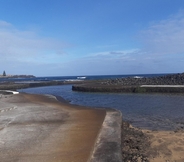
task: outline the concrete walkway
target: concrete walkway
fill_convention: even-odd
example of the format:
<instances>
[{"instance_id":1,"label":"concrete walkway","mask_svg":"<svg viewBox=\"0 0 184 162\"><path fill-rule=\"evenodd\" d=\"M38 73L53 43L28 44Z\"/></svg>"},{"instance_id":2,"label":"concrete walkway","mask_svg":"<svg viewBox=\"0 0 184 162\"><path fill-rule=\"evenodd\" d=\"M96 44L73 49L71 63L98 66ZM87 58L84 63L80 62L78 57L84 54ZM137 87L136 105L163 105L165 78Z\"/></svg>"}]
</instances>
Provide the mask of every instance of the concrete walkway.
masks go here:
<instances>
[{"instance_id":1,"label":"concrete walkway","mask_svg":"<svg viewBox=\"0 0 184 162\"><path fill-rule=\"evenodd\" d=\"M46 96L26 94L17 94L15 95L2 95L0 99L0 159L4 162L10 162L14 161L19 162L59 162L103 162L104 157L96 158L100 156L96 150L99 150L99 142L102 143L103 149L110 147L108 153L112 157L106 159L106 162L111 162L112 158L117 162L116 159L121 157L120 145L119 140L120 142L119 132L110 129L113 127L118 130L120 125L115 124L115 116L112 117L113 112L108 112L106 116L106 110L85 108L80 106L75 106L65 103L60 103L52 96ZM115 155L114 148L109 144L113 142L118 149L118 156ZM110 141L104 140L104 136L108 137L109 134L111 136ZM113 125L107 126L108 121L112 121ZM111 118L107 118L110 114ZM114 132L115 137L112 138ZM110 130L110 133L106 130Z\"/></svg>"},{"instance_id":2,"label":"concrete walkway","mask_svg":"<svg viewBox=\"0 0 184 162\"><path fill-rule=\"evenodd\" d=\"M111 111L107 111L107 113L104 121L99 135L93 152L91 157L90 162L122 162L122 158L121 139L121 131L122 119L122 115L120 111L116 111L115 110Z\"/></svg>"},{"instance_id":3,"label":"concrete walkway","mask_svg":"<svg viewBox=\"0 0 184 162\"><path fill-rule=\"evenodd\" d=\"M139 87L165 87L174 88L174 87L178 88L182 87L183 89L184 85L142 85Z\"/></svg>"}]
</instances>

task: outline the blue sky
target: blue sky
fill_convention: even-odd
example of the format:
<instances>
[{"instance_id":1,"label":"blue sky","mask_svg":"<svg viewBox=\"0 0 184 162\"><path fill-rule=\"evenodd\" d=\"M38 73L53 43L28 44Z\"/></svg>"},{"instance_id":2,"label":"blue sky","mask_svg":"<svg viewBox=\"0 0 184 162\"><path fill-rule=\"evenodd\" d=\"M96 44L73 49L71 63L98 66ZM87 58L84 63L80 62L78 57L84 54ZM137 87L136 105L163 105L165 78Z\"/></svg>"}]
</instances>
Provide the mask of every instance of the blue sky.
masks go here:
<instances>
[{"instance_id":1,"label":"blue sky","mask_svg":"<svg viewBox=\"0 0 184 162\"><path fill-rule=\"evenodd\" d=\"M160 73L177 73L184 72L184 0L101 0L8 0L0 0L0 68L2 72L5 70L7 74L32 74L36 76L57 76L80 75L97 75L120 74L137 74Z\"/></svg>"}]
</instances>

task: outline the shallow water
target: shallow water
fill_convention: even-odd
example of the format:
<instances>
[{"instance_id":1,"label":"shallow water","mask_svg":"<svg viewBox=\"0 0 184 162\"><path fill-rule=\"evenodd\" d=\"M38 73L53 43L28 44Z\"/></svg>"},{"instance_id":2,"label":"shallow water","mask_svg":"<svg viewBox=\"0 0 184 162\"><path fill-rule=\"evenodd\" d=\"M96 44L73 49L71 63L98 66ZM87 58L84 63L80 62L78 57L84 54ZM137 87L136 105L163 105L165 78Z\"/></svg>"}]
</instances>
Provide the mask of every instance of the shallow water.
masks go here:
<instances>
[{"instance_id":1,"label":"shallow water","mask_svg":"<svg viewBox=\"0 0 184 162\"><path fill-rule=\"evenodd\" d=\"M121 110L123 115L123 119L130 122L134 126L147 129L158 130L169 130L184 129L184 95L180 94L143 94L123 93L119 94L113 93L95 93L73 92L71 89L71 85L63 85L61 86L56 86L42 87L22 89L18 91L23 92L41 94L50 94L63 97L66 100L70 101L71 104L84 105L84 106L97 107L113 108Z\"/></svg>"}]
</instances>

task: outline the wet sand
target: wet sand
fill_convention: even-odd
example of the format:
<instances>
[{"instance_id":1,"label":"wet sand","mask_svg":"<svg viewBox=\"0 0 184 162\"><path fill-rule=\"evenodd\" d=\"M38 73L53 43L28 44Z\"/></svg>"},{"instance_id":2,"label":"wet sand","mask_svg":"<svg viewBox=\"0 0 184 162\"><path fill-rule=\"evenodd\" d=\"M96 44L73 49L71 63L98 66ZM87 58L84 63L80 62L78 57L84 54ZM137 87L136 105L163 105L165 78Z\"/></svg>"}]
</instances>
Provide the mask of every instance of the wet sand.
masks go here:
<instances>
[{"instance_id":1,"label":"wet sand","mask_svg":"<svg viewBox=\"0 0 184 162\"><path fill-rule=\"evenodd\" d=\"M60 162L58 161L67 162L85 162L89 159L94 147L97 138L106 114L106 110L87 109L80 106L75 106L65 103L58 102L56 99L50 96L46 96L26 94L19 94L17 95L2 95L0 99L0 157L1 161L6 162L18 161L21 162L38 162L42 161L47 162Z\"/></svg>"},{"instance_id":2,"label":"wet sand","mask_svg":"<svg viewBox=\"0 0 184 162\"><path fill-rule=\"evenodd\" d=\"M133 127L126 122L123 122L122 129L122 149L123 161L128 162L179 162L183 162L184 160L184 131L180 130L176 131L156 131L144 130L136 128Z\"/></svg>"},{"instance_id":3,"label":"wet sand","mask_svg":"<svg viewBox=\"0 0 184 162\"><path fill-rule=\"evenodd\" d=\"M150 143L151 151L149 156L150 162L184 162L184 131L148 131L144 130L144 131L150 138Z\"/></svg>"}]
</instances>

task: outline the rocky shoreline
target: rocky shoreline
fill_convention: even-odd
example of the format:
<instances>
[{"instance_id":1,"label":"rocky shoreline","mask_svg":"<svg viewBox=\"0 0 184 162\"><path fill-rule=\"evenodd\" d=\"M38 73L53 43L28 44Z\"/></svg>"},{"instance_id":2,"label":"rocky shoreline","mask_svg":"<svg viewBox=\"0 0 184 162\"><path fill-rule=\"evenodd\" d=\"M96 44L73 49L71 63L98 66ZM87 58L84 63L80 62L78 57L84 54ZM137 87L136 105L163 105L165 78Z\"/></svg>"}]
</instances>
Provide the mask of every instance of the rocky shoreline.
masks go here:
<instances>
[{"instance_id":1,"label":"rocky shoreline","mask_svg":"<svg viewBox=\"0 0 184 162\"><path fill-rule=\"evenodd\" d=\"M182 74L173 74L156 77L152 77L148 78L145 77L141 78L134 77L136 78L129 78L131 77L125 78L108 80L104 82L101 83L104 85L118 85L129 86L146 85L183 85L184 83L184 73L180 73Z\"/></svg>"},{"instance_id":2,"label":"rocky shoreline","mask_svg":"<svg viewBox=\"0 0 184 162\"><path fill-rule=\"evenodd\" d=\"M122 127L121 135L122 141L122 160L126 162L149 162L149 156L151 149L150 144L149 137L145 134L139 129L131 127L130 124L124 121L123 120Z\"/></svg>"},{"instance_id":3,"label":"rocky shoreline","mask_svg":"<svg viewBox=\"0 0 184 162\"><path fill-rule=\"evenodd\" d=\"M161 131L141 130L142 129L132 127L129 123L123 121L122 126L121 132L122 142L121 140L122 148L122 161L129 162L169 162L184 161L184 157L183 152L184 148L183 145L184 143L182 139L184 133L183 130L173 131Z\"/></svg>"},{"instance_id":4,"label":"rocky shoreline","mask_svg":"<svg viewBox=\"0 0 184 162\"><path fill-rule=\"evenodd\" d=\"M184 87L182 87L184 84L184 73L180 73L182 74L175 74L162 76L158 77L154 77L146 78L147 77L139 78L130 78L132 77L122 78L112 79L95 81L86 83L85 84L73 85L72 88L73 91L93 92L128 92L143 93L148 92L148 93L152 92L175 93L184 93ZM162 85L164 86L156 87L157 86L154 87L153 85ZM151 86L143 87L141 86L144 85L149 85ZM172 85L180 85L177 87ZM167 87L164 85L168 85Z\"/></svg>"}]
</instances>

